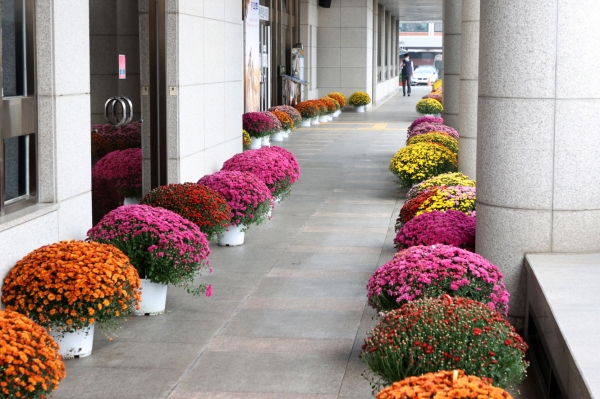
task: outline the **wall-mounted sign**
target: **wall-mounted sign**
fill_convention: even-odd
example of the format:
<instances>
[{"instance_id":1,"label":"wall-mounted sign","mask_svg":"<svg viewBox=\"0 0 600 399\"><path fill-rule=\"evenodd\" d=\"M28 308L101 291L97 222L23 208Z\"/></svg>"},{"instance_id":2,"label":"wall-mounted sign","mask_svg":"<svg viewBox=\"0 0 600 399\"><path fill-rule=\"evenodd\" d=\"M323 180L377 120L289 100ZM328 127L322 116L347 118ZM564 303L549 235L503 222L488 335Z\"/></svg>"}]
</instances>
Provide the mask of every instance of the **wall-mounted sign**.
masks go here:
<instances>
[{"instance_id":1,"label":"wall-mounted sign","mask_svg":"<svg viewBox=\"0 0 600 399\"><path fill-rule=\"evenodd\" d=\"M126 79L126 56L124 55L119 55L119 79Z\"/></svg>"},{"instance_id":2,"label":"wall-mounted sign","mask_svg":"<svg viewBox=\"0 0 600 399\"><path fill-rule=\"evenodd\" d=\"M268 21L269 19L269 8L264 6L260 6L259 9L259 19L261 20Z\"/></svg>"}]
</instances>

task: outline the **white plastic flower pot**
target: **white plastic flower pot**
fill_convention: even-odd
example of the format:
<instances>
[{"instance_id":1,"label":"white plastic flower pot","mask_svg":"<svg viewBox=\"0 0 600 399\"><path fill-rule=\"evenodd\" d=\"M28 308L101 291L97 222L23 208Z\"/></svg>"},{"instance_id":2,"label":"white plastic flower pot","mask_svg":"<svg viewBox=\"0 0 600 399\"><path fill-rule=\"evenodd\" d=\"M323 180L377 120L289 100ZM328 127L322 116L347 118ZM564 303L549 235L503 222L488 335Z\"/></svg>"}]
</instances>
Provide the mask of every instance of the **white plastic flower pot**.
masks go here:
<instances>
[{"instance_id":1,"label":"white plastic flower pot","mask_svg":"<svg viewBox=\"0 0 600 399\"><path fill-rule=\"evenodd\" d=\"M160 283L154 283L147 279L140 279L142 289L141 293L140 310L135 310L134 308L133 314L137 316L149 316L163 314L165 310L166 305L167 291L168 285Z\"/></svg>"},{"instance_id":2,"label":"white plastic flower pot","mask_svg":"<svg viewBox=\"0 0 600 399\"><path fill-rule=\"evenodd\" d=\"M224 232L219 234L218 239L218 246L236 246L243 245L245 236L244 225L240 224L241 225L230 225Z\"/></svg>"},{"instance_id":3,"label":"white plastic flower pot","mask_svg":"<svg viewBox=\"0 0 600 399\"><path fill-rule=\"evenodd\" d=\"M124 200L124 205L135 205L140 204L140 198L130 197L125 197Z\"/></svg>"},{"instance_id":4,"label":"white plastic flower pot","mask_svg":"<svg viewBox=\"0 0 600 399\"><path fill-rule=\"evenodd\" d=\"M253 137L251 137L251 142L250 149L257 150L255 149L260 149L262 145L262 138L258 137L259 138Z\"/></svg>"},{"instance_id":5,"label":"white plastic flower pot","mask_svg":"<svg viewBox=\"0 0 600 399\"><path fill-rule=\"evenodd\" d=\"M273 141L278 142L283 141L283 131L278 131L277 133L273 134L270 136L270 140Z\"/></svg>"},{"instance_id":6,"label":"white plastic flower pot","mask_svg":"<svg viewBox=\"0 0 600 399\"><path fill-rule=\"evenodd\" d=\"M311 123L312 125L316 125L320 124L319 119L319 117L313 117L315 118L311 119Z\"/></svg>"},{"instance_id":7,"label":"white plastic flower pot","mask_svg":"<svg viewBox=\"0 0 600 399\"><path fill-rule=\"evenodd\" d=\"M356 108L356 112L363 113L365 112L365 106L356 106L358 107L354 107Z\"/></svg>"},{"instance_id":8,"label":"white plastic flower pot","mask_svg":"<svg viewBox=\"0 0 600 399\"><path fill-rule=\"evenodd\" d=\"M329 119L327 115L323 115L319 117L319 122L326 123L330 120Z\"/></svg>"},{"instance_id":9,"label":"white plastic flower pot","mask_svg":"<svg viewBox=\"0 0 600 399\"><path fill-rule=\"evenodd\" d=\"M63 334L57 331L51 331L50 334L54 340L59 344L59 354L65 359L69 359L86 357L92 354L94 333L95 324L91 324L92 325L77 331Z\"/></svg>"},{"instance_id":10,"label":"white plastic flower pot","mask_svg":"<svg viewBox=\"0 0 600 399\"><path fill-rule=\"evenodd\" d=\"M291 132L291 130L289 129L287 130L282 131L282 136L285 140L285 138L289 138L289 136Z\"/></svg>"},{"instance_id":11,"label":"white plastic flower pot","mask_svg":"<svg viewBox=\"0 0 600 399\"><path fill-rule=\"evenodd\" d=\"M338 110L334 113L331 115L335 118L339 117L339 116L341 113L342 111L340 110L342 109Z\"/></svg>"},{"instance_id":12,"label":"white plastic flower pot","mask_svg":"<svg viewBox=\"0 0 600 399\"><path fill-rule=\"evenodd\" d=\"M310 127L311 125L311 119L303 119L301 125L303 127Z\"/></svg>"},{"instance_id":13,"label":"white plastic flower pot","mask_svg":"<svg viewBox=\"0 0 600 399\"><path fill-rule=\"evenodd\" d=\"M327 116L329 122L333 121L333 116L330 114L328 115Z\"/></svg>"},{"instance_id":14,"label":"white plastic flower pot","mask_svg":"<svg viewBox=\"0 0 600 399\"><path fill-rule=\"evenodd\" d=\"M262 147L270 147L270 136L265 136L263 137L262 138Z\"/></svg>"}]
</instances>

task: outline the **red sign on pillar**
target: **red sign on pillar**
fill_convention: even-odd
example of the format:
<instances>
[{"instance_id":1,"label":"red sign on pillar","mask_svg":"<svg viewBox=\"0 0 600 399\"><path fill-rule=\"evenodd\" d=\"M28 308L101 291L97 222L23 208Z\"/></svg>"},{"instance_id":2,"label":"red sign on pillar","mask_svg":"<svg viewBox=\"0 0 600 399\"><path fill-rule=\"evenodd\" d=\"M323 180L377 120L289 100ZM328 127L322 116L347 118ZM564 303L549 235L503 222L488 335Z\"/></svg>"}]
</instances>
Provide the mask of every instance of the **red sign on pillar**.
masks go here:
<instances>
[{"instance_id":1,"label":"red sign on pillar","mask_svg":"<svg viewBox=\"0 0 600 399\"><path fill-rule=\"evenodd\" d=\"M119 55L119 79L126 79L126 59L125 55Z\"/></svg>"}]
</instances>

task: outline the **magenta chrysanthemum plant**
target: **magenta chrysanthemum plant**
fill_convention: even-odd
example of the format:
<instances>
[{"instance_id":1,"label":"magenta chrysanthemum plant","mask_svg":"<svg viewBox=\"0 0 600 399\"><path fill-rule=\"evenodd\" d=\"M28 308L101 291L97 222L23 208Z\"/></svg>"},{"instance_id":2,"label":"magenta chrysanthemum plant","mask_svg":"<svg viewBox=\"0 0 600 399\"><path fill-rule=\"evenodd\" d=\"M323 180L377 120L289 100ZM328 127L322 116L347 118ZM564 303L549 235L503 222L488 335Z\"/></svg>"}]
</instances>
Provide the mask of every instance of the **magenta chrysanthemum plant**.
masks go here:
<instances>
[{"instance_id":1,"label":"magenta chrysanthemum plant","mask_svg":"<svg viewBox=\"0 0 600 399\"><path fill-rule=\"evenodd\" d=\"M394 240L397 250L406 249L413 246L424 245L426 246L440 244L448 245L461 248L473 252L475 251L475 241L476 219L461 212L453 210L449 210L446 212L435 211L422 214L404 224Z\"/></svg>"},{"instance_id":2,"label":"magenta chrysanthemum plant","mask_svg":"<svg viewBox=\"0 0 600 399\"><path fill-rule=\"evenodd\" d=\"M428 133L433 132L437 132L444 133L449 135L457 140L459 139L459 135L456 130L448 126L443 124L431 123L421 123L413 129L408 132L407 140L414 136Z\"/></svg>"},{"instance_id":3,"label":"magenta chrysanthemum plant","mask_svg":"<svg viewBox=\"0 0 600 399\"><path fill-rule=\"evenodd\" d=\"M111 180L115 187L126 197L142 198L142 151L139 147L130 149L113 151L99 160L93 168L92 173L101 178L105 178Z\"/></svg>"},{"instance_id":4,"label":"magenta chrysanthemum plant","mask_svg":"<svg viewBox=\"0 0 600 399\"><path fill-rule=\"evenodd\" d=\"M415 246L397 253L391 261L385 264L375 271L367 286L369 304L378 311L387 311L398 308L407 302L425 298L436 298L444 294L472 299L483 303L505 315L508 311L509 294L503 282L503 276L497 267L479 255L463 249L445 245L435 245L431 246Z\"/></svg>"},{"instance_id":5,"label":"magenta chrysanthemum plant","mask_svg":"<svg viewBox=\"0 0 600 399\"><path fill-rule=\"evenodd\" d=\"M272 119L263 113L261 112L249 112L242 115L243 129L247 131L249 135L256 138L261 137L268 136L274 132L275 132L275 125Z\"/></svg>"},{"instance_id":6,"label":"magenta chrysanthemum plant","mask_svg":"<svg viewBox=\"0 0 600 399\"><path fill-rule=\"evenodd\" d=\"M145 278L155 283L171 284L183 287L190 293L195 295L207 294L210 286L202 284L192 289L193 282L209 264L208 257L210 253L209 245L206 235L202 233L196 224L171 211L146 205L130 205L117 208L104 216L98 224L88 231L88 239L97 242L111 244L115 246L125 253L136 268L141 278Z\"/></svg>"},{"instance_id":7,"label":"magenta chrysanthemum plant","mask_svg":"<svg viewBox=\"0 0 600 399\"><path fill-rule=\"evenodd\" d=\"M288 160L276 151L264 147L258 150L239 153L235 155L224 163L222 169L224 171L230 171L251 172L264 182L270 190L274 198L283 198L289 195L292 185L291 181L295 173L292 166Z\"/></svg>"},{"instance_id":8,"label":"magenta chrysanthemum plant","mask_svg":"<svg viewBox=\"0 0 600 399\"><path fill-rule=\"evenodd\" d=\"M205 176L199 180L198 184L204 185L212 189L224 197L231 209L232 214L231 221L231 225L243 225L247 228L250 224L260 224L268 218L268 213L273 203L273 198L270 190L264 182L251 172L229 171L223 170L210 175Z\"/></svg>"},{"instance_id":9,"label":"magenta chrysanthemum plant","mask_svg":"<svg viewBox=\"0 0 600 399\"><path fill-rule=\"evenodd\" d=\"M279 105L281 106L276 106L269 109L269 111L278 110L286 113L293 120L294 124L295 127L300 125L302 122L302 117L301 115L294 107L286 105Z\"/></svg>"},{"instance_id":10,"label":"magenta chrysanthemum plant","mask_svg":"<svg viewBox=\"0 0 600 399\"><path fill-rule=\"evenodd\" d=\"M410 125L408 129L408 133L409 133L417 126L423 123L443 124L444 120L444 119L440 117L436 117L427 116L423 117L418 118Z\"/></svg>"},{"instance_id":11,"label":"magenta chrysanthemum plant","mask_svg":"<svg viewBox=\"0 0 600 399\"><path fill-rule=\"evenodd\" d=\"M262 111L261 113L270 118L274 126L274 131L277 132L283 129L281 123L277 117L272 113L268 111Z\"/></svg>"},{"instance_id":12,"label":"magenta chrysanthemum plant","mask_svg":"<svg viewBox=\"0 0 600 399\"><path fill-rule=\"evenodd\" d=\"M284 157L289 163L291 167L286 171L290 177L290 184L293 184L298 181L301 172L299 164L296 157L289 151L281 147L275 146L269 147L262 147L260 151L275 153Z\"/></svg>"}]
</instances>

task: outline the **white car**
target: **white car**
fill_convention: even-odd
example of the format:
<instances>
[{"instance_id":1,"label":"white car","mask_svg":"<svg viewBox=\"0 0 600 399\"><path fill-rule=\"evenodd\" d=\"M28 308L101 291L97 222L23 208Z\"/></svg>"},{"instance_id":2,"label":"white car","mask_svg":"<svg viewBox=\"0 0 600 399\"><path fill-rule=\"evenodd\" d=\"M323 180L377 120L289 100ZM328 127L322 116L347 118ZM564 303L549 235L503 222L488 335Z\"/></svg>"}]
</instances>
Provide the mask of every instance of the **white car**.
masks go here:
<instances>
[{"instance_id":1,"label":"white car","mask_svg":"<svg viewBox=\"0 0 600 399\"><path fill-rule=\"evenodd\" d=\"M413 75L411 83L412 85L427 84L429 79L430 84L433 84L438 78L438 72L436 68L432 66L421 66L416 68Z\"/></svg>"}]
</instances>

